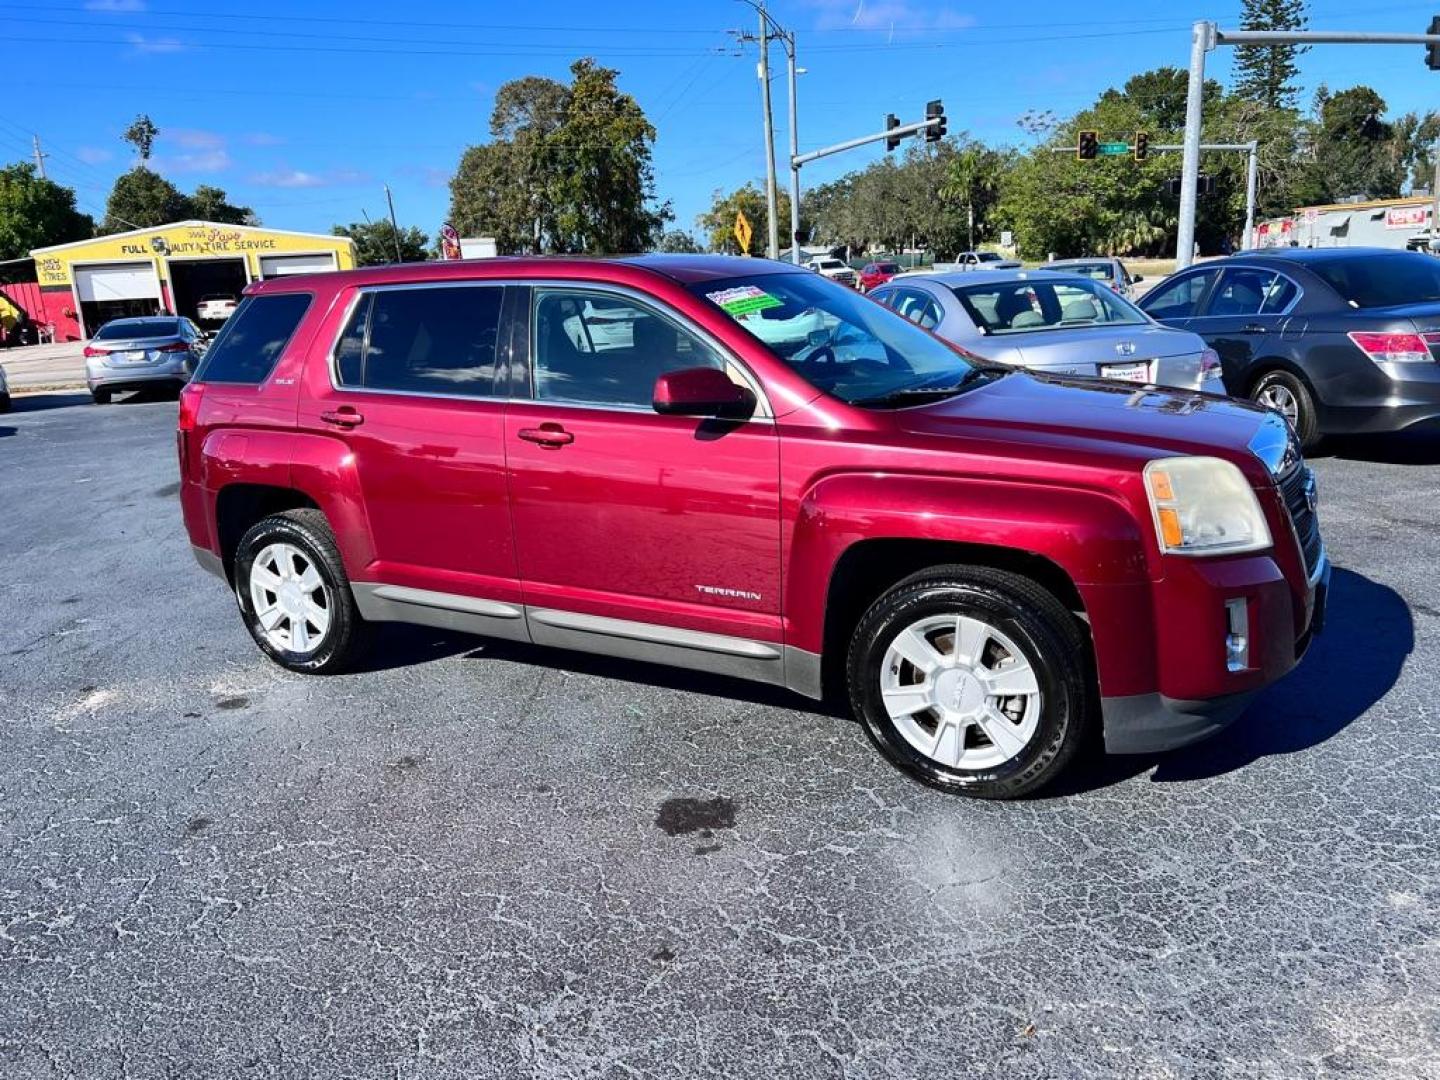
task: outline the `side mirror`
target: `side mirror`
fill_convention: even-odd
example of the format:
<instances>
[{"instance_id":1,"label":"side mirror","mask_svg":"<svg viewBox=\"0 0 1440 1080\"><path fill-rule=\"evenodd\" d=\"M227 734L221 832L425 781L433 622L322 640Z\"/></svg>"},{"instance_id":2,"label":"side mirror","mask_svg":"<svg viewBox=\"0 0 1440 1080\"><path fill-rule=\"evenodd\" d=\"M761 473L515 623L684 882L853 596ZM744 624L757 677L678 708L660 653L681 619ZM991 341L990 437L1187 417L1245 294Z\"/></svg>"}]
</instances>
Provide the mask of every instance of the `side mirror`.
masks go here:
<instances>
[{"instance_id":1,"label":"side mirror","mask_svg":"<svg viewBox=\"0 0 1440 1080\"><path fill-rule=\"evenodd\" d=\"M753 405L753 395L747 390L737 385L720 369L696 367L667 372L657 378L653 392L653 407L655 412L665 415L706 416L727 416L744 415Z\"/></svg>"},{"instance_id":2,"label":"side mirror","mask_svg":"<svg viewBox=\"0 0 1440 1080\"><path fill-rule=\"evenodd\" d=\"M1138 283L1144 280L1143 275L1135 274L1130 277L1130 283L1133 284Z\"/></svg>"}]
</instances>

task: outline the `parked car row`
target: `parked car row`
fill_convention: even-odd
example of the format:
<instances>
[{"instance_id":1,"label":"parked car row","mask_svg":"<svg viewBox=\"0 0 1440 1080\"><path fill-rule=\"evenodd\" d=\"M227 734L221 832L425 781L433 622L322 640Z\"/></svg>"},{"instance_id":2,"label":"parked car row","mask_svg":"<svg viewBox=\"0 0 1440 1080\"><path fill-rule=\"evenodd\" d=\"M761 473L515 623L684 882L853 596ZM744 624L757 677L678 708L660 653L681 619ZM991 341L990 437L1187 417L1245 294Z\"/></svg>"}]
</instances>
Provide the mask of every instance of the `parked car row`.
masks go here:
<instances>
[{"instance_id":1,"label":"parked car row","mask_svg":"<svg viewBox=\"0 0 1440 1080\"><path fill-rule=\"evenodd\" d=\"M1034 792L1065 770L1093 735L1112 752L1151 752L1200 740L1234 720L1256 693L1295 666L1323 621L1330 572L1314 509L1314 478L1280 415L1216 396L994 364L927 331L964 315L980 343L1026 351L1051 334L1123 334L1201 366L1195 336L1157 327L1114 292L1081 275L967 273L921 288L899 277L882 305L824 275L765 260L694 256L415 263L254 284L180 396L178 441L183 517L198 562L224 579L258 648L298 673L337 672L356 662L373 622L403 621L743 677L847 702L882 755L916 778L946 790L995 799Z\"/></svg>"}]
</instances>

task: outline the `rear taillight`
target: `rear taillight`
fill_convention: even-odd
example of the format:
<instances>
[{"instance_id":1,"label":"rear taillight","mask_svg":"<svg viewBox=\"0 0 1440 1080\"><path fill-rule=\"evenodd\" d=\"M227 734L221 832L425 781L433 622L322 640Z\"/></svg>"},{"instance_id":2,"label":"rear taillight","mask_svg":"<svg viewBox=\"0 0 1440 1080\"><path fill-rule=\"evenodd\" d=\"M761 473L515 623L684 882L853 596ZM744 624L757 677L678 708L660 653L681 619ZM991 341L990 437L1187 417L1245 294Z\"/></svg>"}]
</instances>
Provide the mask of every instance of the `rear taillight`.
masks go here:
<instances>
[{"instance_id":1,"label":"rear taillight","mask_svg":"<svg viewBox=\"0 0 1440 1080\"><path fill-rule=\"evenodd\" d=\"M176 437L180 474L182 478L189 478L189 436L198 426L198 416L204 389L203 384L192 382L187 384L180 394Z\"/></svg>"},{"instance_id":2,"label":"rear taillight","mask_svg":"<svg viewBox=\"0 0 1440 1080\"><path fill-rule=\"evenodd\" d=\"M180 341L160 346L154 351L166 353L188 351L190 347L187 343Z\"/></svg>"},{"instance_id":3,"label":"rear taillight","mask_svg":"<svg viewBox=\"0 0 1440 1080\"><path fill-rule=\"evenodd\" d=\"M108 355L106 350L96 348L87 344L83 350L83 356L86 358L100 357Z\"/></svg>"},{"instance_id":4,"label":"rear taillight","mask_svg":"<svg viewBox=\"0 0 1440 1080\"><path fill-rule=\"evenodd\" d=\"M1218 354L1213 348L1206 348L1200 353L1199 366L1199 374L1202 382L1209 379L1222 377L1222 365Z\"/></svg>"},{"instance_id":5,"label":"rear taillight","mask_svg":"<svg viewBox=\"0 0 1440 1080\"><path fill-rule=\"evenodd\" d=\"M1347 336L1372 360L1379 363L1416 362L1430 362L1432 358L1425 339L1418 333L1350 332Z\"/></svg>"}]
</instances>

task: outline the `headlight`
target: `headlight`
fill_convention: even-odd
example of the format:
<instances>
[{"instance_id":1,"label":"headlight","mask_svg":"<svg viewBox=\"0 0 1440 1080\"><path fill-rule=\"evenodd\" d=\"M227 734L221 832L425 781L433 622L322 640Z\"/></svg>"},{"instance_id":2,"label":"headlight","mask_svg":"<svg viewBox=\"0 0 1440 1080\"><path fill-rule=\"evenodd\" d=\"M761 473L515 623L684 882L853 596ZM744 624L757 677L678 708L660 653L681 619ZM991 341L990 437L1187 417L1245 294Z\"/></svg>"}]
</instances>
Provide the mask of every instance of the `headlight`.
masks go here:
<instances>
[{"instance_id":1,"label":"headlight","mask_svg":"<svg viewBox=\"0 0 1440 1080\"><path fill-rule=\"evenodd\" d=\"M1145 481L1161 551L1168 554L1201 555L1246 552L1268 548L1273 541L1257 498L1237 466L1215 457L1174 457L1149 461L1144 470Z\"/></svg>"}]
</instances>

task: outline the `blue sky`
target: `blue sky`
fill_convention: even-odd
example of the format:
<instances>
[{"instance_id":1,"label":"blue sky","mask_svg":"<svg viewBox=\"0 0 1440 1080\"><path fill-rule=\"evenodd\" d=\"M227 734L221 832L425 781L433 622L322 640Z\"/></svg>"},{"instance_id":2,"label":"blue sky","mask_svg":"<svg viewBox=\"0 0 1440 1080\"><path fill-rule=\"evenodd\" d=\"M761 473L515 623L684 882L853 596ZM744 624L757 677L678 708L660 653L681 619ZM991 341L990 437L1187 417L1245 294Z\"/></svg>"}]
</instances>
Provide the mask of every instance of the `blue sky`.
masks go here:
<instances>
[{"instance_id":1,"label":"blue sky","mask_svg":"<svg viewBox=\"0 0 1440 1080\"><path fill-rule=\"evenodd\" d=\"M149 113L161 129L154 164L183 189L216 183L275 227L317 231L384 212L383 183L392 185L400 220L434 233L448 208L447 181L465 145L485 140L495 88L530 73L564 79L570 60L588 54L621 72L621 86L637 98L659 130L655 153L658 194L672 201L680 227L691 228L713 192L764 175L755 45L737 45L730 29L754 30L754 13L738 0L632 0L626 5L560 0L517 3L349 0L255 0L243 5L208 5L191 0L0 0L0 160L28 159L31 133L42 135L51 177L76 187L83 208L99 217L114 177L134 162L119 134L139 111ZM952 131L967 130L992 142L1023 143L1016 118L1030 108L1068 114L1137 71L1188 62L1189 22L1199 17L1235 26L1240 2L1123 0L1091 5L1034 0L1024 5L918 0L772 0L771 13L797 35L800 58L800 142L802 151L880 128L887 110L918 119L928 98L944 98ZM1440 74L1425 69L1420 47L1321 47L1302 58L1304 88L1370 83L1398 112L1440 105ZM1311 27L1424 32L1435 4L1311 1ZM806 167L806 185L827 181L884 153L867 148ZM775 81L778 154L788 145L783 77ZM1231 58L1224 49L1212 55L1210 74L1229 81ZM772 45L772 63L783 74L783 53Z\"/></svg>"}]
</instances>

